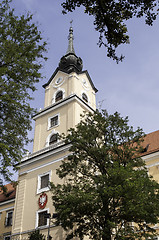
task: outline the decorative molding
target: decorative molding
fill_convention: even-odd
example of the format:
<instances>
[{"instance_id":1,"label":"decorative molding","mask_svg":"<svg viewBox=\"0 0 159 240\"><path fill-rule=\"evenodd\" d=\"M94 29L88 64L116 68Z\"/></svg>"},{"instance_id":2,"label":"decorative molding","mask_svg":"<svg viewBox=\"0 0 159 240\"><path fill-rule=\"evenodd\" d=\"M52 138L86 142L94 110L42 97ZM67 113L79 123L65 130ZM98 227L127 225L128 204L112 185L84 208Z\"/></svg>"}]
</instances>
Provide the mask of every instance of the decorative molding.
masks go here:
<instances>
[{"instance_id":1,"label":"decorative molding","mask_svg":"<svg viewBox=\"0 0 159 240\"><path fill-rule=\"evenodd\" d=\"M20 165L24 162L29 160L30 159L35 157L41 154L43 154L47 152L60 147L65 145L65 142L63 141L61 141L57 143L49 146L49 147L42 148L42 149L32 153L31 154L27 154L21 161Z\"/></svg>"},{"instance_id":2,"label":"decorative molding","mask_svg":"<svg viewBox=\"0 0 159 240\"><path fill-rule=\"evenodd\" d=\"M60 113L59 113L57 114L56 114L48 118L48 125L47 130L48 130L58 127L60 124ZM58 116L58 124L52 127L51 126L51 119L57 116Z\"/></svg>"},{"instance_id":3,"label":"decorative molding","mask_svg":"<svg viewBox=\"0 0 159 240\"><path fill-rule=\"evenodd\" d=\"M159 160L159 151L156 151L158 152L148 154L144 156L142 156L142 159L146 162L154 160L158 158Z\"/></svg>"},{"instance_id":4,"label":"decorative molding","mask_svg":"<svg viewBox=\"0 0 159 240\"><path fill-rule=\"evenodd\" d=\"M36 230L34 229L30 230L28 230L21 232L13 233L11 236L13 237L18 236L23 234L27 234L32 232ZM42 227L38 227L38 229L48 229L48 226L44 226ZM57 227L57 225L53 224L49 226L51 227L49 228ZM17 240L17 238L15 238L15 240ZM12 238L13 240L14 240L14 238Z\"/></svg>"},{"instance_id":5,"label":"decorative molding","mask_svg":"<svg viewBox=\"0 0 159 240\"><path fill-rule=\"evenodd\" d=\"M53 104L57 103L59 101L56 102L55 103L56 94L61 91L63 92L63 97L60 101L62 101L65 97L65 89L64 88L60 88L58 85L57 91L53 94L52 103Z\"/></svg>"},{"instance_id":6,"label":"decorative molding","mask_svg":"<svg viewBox=\"0 0 159 240\"><path fill-rule=\"evenodd\" d=\"M0 206L5 205L10 203L15 202L15 197L14 199L8 200L0 203ZM1 210L0 209L0 211L1 211Z\"/></svg>"},{"instance_id":7,"label":"decorative molding","mask_svg":"<svg viewBox=\"0 0 159 240\"><path fill-rule=\"evenodd\" d=\"M13 212L14 208L15 207L10 207L2 209L1 208L0 213L1 213L5 211L9 211L12 210ZM6 202L5 201L5 203L6 203Z\"/></svg>"},{"instance_id":8,"label":"decorative molding","mask_svg":"<svg viewBox=\"0 0 159 240\"><path fill-rule=\"evenodd\" d=\"M61 158L59 158L48 163L42 165L35 168L30 169L26 171L24 171L19 174L20 176L31 172L45 167L58 162L63 160L69 156L69 155L70 154L66 155Z\"/></svg>"},{"instance_id":9,"label":"decorative molding","mask_svg":"<svg viewBox=\"0 0 159 240\"><path fill-rule=\"evenodd\" d=\"M79 102L85 109L91 112L95 111L97 109L94 109L88 104L84 101L78 96L75 94L71 94L73 95L70 95L62 100L53 104L50 106L45 108L39 112L35 115L33 117L34 121L35 120L40 117L50 112L52 112L52 110L54 110L65 105L66 104L71 103L69 102L75 101Z\"/></svg>"},{"instance_id":10,"label":"decorative molding","mask_svg":"<svg viewBox=\"0 0 159 240\"><path fill-rule=\"evenodd\" d=\"M41 229L42 228L45 226L46 227L48 227L49 223L49 219L47 219L47 225L42 226L38 227L38 214L42 212L47 211L48 214L49 212L49 208L47 208L40 210L36 211L36 219L35 228Z\"/></svg>"},{"instance_id":11,"label":"decorative molding","mask_svg":"<svg viewBox=\"0 0 159 240\"><path fill-rule=\"evenodd\" d=\"M40 188L41 184L41 177L46 176L44 175L49 175L49 182L51 182L51 178L52 172L51 170L49 171L48 171L38 175L37 191L37 194L48 191L50 190L49 186L48 186L44 188Z\"/></svg>"},{"instance_id":12,"label":"decorative molding","mask_svg":"<svg viewBox=\"0 0 159 240\"><path fill-rule=\"evenodd\" d=\"M149 165L146 165L146 169L147 168L155 167L155 166L159 167L159 162Z\"/></svg>"}]
</instances>

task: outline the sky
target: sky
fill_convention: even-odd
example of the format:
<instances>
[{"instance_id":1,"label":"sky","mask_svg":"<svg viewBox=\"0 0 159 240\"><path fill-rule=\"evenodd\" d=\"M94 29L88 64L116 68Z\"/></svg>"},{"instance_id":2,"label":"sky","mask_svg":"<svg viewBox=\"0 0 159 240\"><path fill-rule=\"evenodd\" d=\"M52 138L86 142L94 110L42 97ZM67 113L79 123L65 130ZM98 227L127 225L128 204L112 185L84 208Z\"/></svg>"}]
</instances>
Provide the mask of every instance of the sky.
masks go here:
<instances>
[{"instance_id":1,"label":"sky","mask_svg":"<svg viewBox=\"0 0 159 240\"><path fill-rule=\"evenodd\" d=\"M43 68L42 72L45 77L37 85L37 90L33 96L32 106L38 109L43 108L44 104L44 90L42 85L47 82L57 67L61 57L66 54L68 43L68 36L71 19L73 20L74 40L74 46L76 55L82 58L84 66L83 69L88 71L95 86L98 90L97 97L97 105L106 110L111 114L117 111L124 117L128 116L130 125L134 126L134 129L141 126L146 134L154 131L159 130L159 114L158 110L159 106L159 29L158 25L159 17L152 27L145 25L144 19L133 19L128 22L128 33L130 37L130 44L122 46L118 49L119 54L122 53L125 57L124 61L118 64L107 57L105 47L99 48L97 44L99 35L94 28L93 21L93 17L86 15L83 8L78 8L73 12L63 16L61 4L63 0L13 0L12 5L15 9L16 15L26 14L28 11L34 15L33 20L38 26L42 33L43 38L48 42L48 51L47 55L48 59ZM28 136L33 137L33 130Z\"/></svg>"}]
</instances>

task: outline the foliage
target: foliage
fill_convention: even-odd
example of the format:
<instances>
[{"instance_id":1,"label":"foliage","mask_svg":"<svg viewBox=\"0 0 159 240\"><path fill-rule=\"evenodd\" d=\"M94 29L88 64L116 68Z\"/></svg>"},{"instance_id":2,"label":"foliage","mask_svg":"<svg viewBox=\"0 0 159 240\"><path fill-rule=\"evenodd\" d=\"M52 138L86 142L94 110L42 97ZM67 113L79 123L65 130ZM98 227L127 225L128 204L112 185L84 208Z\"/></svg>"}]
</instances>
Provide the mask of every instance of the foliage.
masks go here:
<instances>
[{"instance_id":1,"label":"foliage","mask_svg":"<svg viewBox=\"0 0 159 240\"><path fill-rule=\"evenodd\" d=\"M153 230L150 226L158 222L159 212L159 184L149 177L144 162L140 157L142 149L142 143L144 136L142 129L138 128L135 132L128 124L128 118L122 118L119 113L111 115L104 111L101 113L97 111L93 114L89 113L83 119L77 126L76 129L70 129L65 143L71 142L70 152L70 156L64 160L57 171L58 176L65 181L64 183L55 185L52 182L53 203L58 214L58 221L65 230L70 230L66 239L72 239L74 235L82 239L84 235L89 236L89 239L104 240L118 239L123 240L148 239L152 239Z\"/></svg>"},{"instance_id":2,"label":"foliage","mask_svg":"<svg viewBox=\"0 0 159 240\"><path fill-rule=\"evenodd\" d=\"M10 180L11 174L8 168L11 166L16 170L15 164L19 162L25 152L24 147L29 141L27 134L28 130L31 130L31 116L34 112L34 109L30 107L29 102L32 98L30 94L36 90L35 85L41 77L40 69L42 68L43 60L47 60L44 55L46 51L46 42L42 40L41 32L37 30L37 26L32 21L33 16L28 13L27 15L16 16L14 13L14 9L11 9L9 0L5 0L0 2L0 60L0 121L0 162L1 166L0 171L0 179L2 175L6 180Z\"/></svg>"},{"instance_id":3,"label":"foliage","mask_svg":"<svg viewBox=\"0 0 159 240\"><path fill-rule=\"evenodd\" d=\"M29 240L45 240L45 235L41 234L39 230L36 230L32 232L29 234Z\"/></svg>"},{"instance_id":4,"label":"foliage","mask_svg":"<svg viewBox=\"0 0 159 240\"><path fill-rule=\"evenodd\" d=\"M114 59L118 62L122 60L123 56L118 57L116 53L116 48L122 44L129 43L129 37L127 33L128 31L126 21L134 17L140 18L145 16L145 21L147 25L152 25L157 16L158 12L158 0L150 0L146 1L142 0L138 0L134 1L130 0L98 0L66 0L62 3L63 9L63 13L72 12L77 7L83 6L85 13L94 16L94 21L95 29L100 33L98 45L100 46L104 45L107 49L107 56Z\"/></svg>"}]
</instances>

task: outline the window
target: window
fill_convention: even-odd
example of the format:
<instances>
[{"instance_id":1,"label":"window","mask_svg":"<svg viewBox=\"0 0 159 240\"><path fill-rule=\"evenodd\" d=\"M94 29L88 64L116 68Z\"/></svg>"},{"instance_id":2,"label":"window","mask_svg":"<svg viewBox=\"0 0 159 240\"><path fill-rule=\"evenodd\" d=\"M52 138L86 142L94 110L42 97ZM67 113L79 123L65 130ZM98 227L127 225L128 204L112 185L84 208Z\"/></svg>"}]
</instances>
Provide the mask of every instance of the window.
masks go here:
<instances>
[{"instance_id":1,"label":"window","mask_svg":"<svg viewBox=\"0 0 159 240\"><path fill-rule=\"evenodd\" d=\"M50 137L49 144L50 145L56 143L58 138L58 134L54 134Z\"/></svg>"},{"instance_id":2,"label":"window","mask_svg":"<svg viewBox=\"0 0 159 240\"><path fill-rule=\"evenodd\" d=\"M51 171L38 175L38 181L37 194L41 193L45 191L48 191L49 189L49 183L51 180Z\"/></svg>"},{"instance_id":3,"label":"window","mask_svg":"<svg viewBox=\"0 0 159 240\"><path fill-rule=\"evenodd\" d=\"M41 188L40 186L41 189L45 188L49 186L49 174L47 174L41 177Z\"/></svg>"},{"instance_id":4,"label":"window","mask_svg":"<svg viewBox=\"0 0 159 240\"><path fill-rule=\"evenodd\" d=\"M5 222L5 226L12 226L12 221L13 211L9 211L8 213L7 211L6 221Z\"/></svg>"},{"instance_id":5,"label":"window","mask_svg":"<svg viewBox=\"0 0 159 240\"><path fill-rule=\"evenodd\" d=\"M55 97L55 102L57 102L62 99L63 99L63 92L62 91L58 91Z\"/></svg>"},{"instance_id":6,"label":"window","mask_svg":"<svg viewBox=\"0 0 159 240\"><path fill-rule=\"evenodd\" d=\"M36 223L35 228L39 227L48 226L49 224L49 220L47 216L49 213L49 209L48 208L44 210L38 210L36 213Z\"/></svg>"},{"instance_id":7,"label":"window","mask_svg":"<svg viewBox=\"0 0 159 240\"><path fill-rule=\"evenodd\" d=\"M58 116L56 116L50 119L50 127L54 127L54 126L58 125Z\"/></svg>"},{"instance_id":8,"label":"window","mask_svg":"<svg viewBox=\"0 0 159 240\"><path fill-rule=\"evenodd\" d=\"M82 93L82 99L86 102L88 102L88 98L86 94L84 93Z\"/></svg>"},{"instance_id":9,"label":"window","mask_svg":"<svg viewBox=\"0 0 159 240\"><path fill-rule=\"evenodd\" d=\"M11 240L11 236L9 234L8 236L4 236L4 240Z\"/></svg>"},{"instance_id":10,"label":"window","mask_svg":"<svg viewBox=\"0 0 159 240\"><path fill-rule=\"evenodd\" d=\"M58 114L56 115L55 115L51 117L48 118L48 130L51 128L55 127L59 125L59 114Z\"/></svg>"},{"instance_id":11,"label":"window","mask_svg":"<svg viewBox=\"0 0 159 240\"><path fill-rule=\"evenodd\" d=\"M41 211L43 212L39 212L38 215L38 227L47 225L47 217L46 219L45 214L47 214L47 211Z\"/></svg>"}]
</instances>

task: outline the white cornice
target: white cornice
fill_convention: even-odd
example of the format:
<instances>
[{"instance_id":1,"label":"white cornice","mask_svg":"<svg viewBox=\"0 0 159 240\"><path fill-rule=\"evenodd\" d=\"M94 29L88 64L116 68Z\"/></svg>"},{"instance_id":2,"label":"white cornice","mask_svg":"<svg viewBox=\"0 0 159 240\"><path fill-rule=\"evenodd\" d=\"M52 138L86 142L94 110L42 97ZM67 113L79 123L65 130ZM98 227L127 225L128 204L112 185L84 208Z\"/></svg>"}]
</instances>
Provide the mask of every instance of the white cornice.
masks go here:
<instances>
[{"instance_id":1,"label":"white cornice","mask_svg":"<svg viewBox=\"0 0 159 240\"><path fill-rule=\"evenodd\" d=\"M34 229L24 231L15 233L14 233L10 236L14 237L19 235L31 233L31 232L35 231L35 227ZM46 226L37 227L37 229L48 229L49 226L46 225ZM50 227L51 228L57 227L57 225L55 224L51 224ZM15 238L13 238L13 239L14 239Z\"/></svg>"},{"instance_id":2,"label":"white cornice","mask_svg":"<svg viewBox=\"0 0 159 240\"><path fill-rule=\"evenodd\" d=\"M8 204L15 202L15 199L10 199L12 200L8 200L0 203L0 206ZM9 207L11 208L6 208L8 209L12 209L14 207ZM3 209L1 209L0 212L5 210Z\"/></svg>"},{"instance_id":3,"label":"white cornice","mask_svg":"<svg viewBox=\"0 0 159 240\"><path fill-rule=\"evenodd\" d=\"M93 108L86 103L75 94L73 94L69 96L59 102L53 104L46 108L45 108L39 112L34 116L33 117L34 121L35 120L40 117L60 107L64 106L64 105L76 100L77 101L86 109L89 111L93 112L94 110Z\"/></svg>"},{"instance_id":4,"label":"white cornice","mask_svg":"<svg viewBox=\"0 0 159 240\"><path fill-rule=\"evenodd\" d=\"M67 144L69 145L61 145L60 147L51 149L48 147L41 150L32 154L28 155L26 159L25 157L25 161L22 161L18 166L21 168L33 163L34 162L38 161L45 158L57 153L66 151L70 149L71 144Z\"/></svg>"},{"instance_id":5,"label":"white cornice","mask_svg":"<svg viewBox=\"0 0 159 240\"><path fill-rule=\"evenodd\" d=\"M50 165L58 162L63 160L69 156L68 154L66 155L61 158L59 158L55 160L49 162L39 166L28 170L26 171L21 172L19 175L21 175L26 174L31 172L42 168Z\"/></svg>"},{"instance_id":6,"label":"white cornice","mask_svg":"<svg viewBox=\"0 0 159 240\"><path fill-rule=\"evenodd\" d=\"M141 158L145 161L146 164L146 167L149 168L157 166L159 167L159 151L157 151L157 152L146 155ZM150 164L150 163L155 160L158 159L158 161L154 163Z\"/></svg>"},{"instance_id":7,"label":"white cornice","mask_svg":"<svg viewBox=\"0 0 159 240\"><path fill-rule=\"evenodd\" d=\"M142 159L146 162L157 159L158 157L159 159L159 151L156 151L158 152L147 154L149 155L142 156Z\"/></svg>"}]
</instances>

